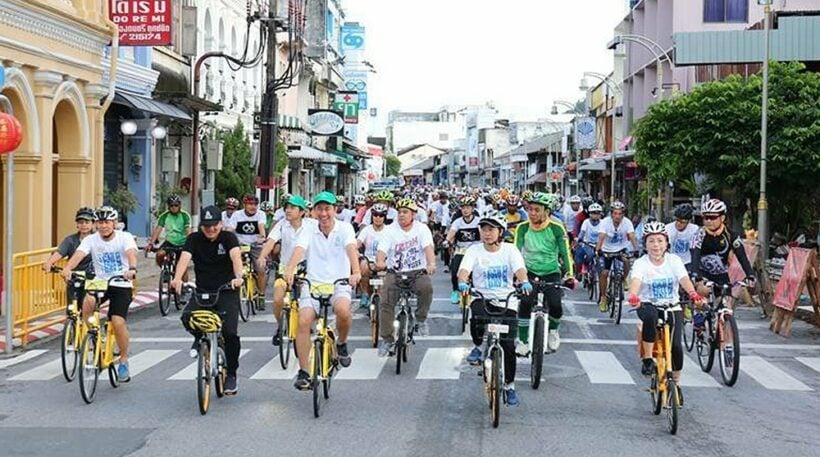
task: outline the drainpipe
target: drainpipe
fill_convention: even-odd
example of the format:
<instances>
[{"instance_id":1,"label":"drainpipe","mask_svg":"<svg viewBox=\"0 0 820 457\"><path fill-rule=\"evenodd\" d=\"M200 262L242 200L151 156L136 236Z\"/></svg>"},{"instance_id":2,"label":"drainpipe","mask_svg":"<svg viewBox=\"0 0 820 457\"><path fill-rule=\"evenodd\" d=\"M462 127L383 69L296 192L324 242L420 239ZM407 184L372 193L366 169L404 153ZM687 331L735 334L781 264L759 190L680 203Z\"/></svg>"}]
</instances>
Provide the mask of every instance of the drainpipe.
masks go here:
<instances>
[{"instance_id":1,"label":"drainpipe","mask_svg":"<svg viewBox=\"0 0 820 457\"><path fill-rule=\"evenodd\" d=\"M97 126L97 131L104 136L104 117L114 98L117 72L119 47L119 32L118 25L108 19L108 11L105 11L103 18L104 23L111 29L112 41L110 57L109 78L109 84L108 93L100 109L96 120ZM96 189L96 202L102 203L104 188L104 178L102 173L97 176ZM100 153L100 158L104 157L104 153Z\"/></svg>"}]
</instances>

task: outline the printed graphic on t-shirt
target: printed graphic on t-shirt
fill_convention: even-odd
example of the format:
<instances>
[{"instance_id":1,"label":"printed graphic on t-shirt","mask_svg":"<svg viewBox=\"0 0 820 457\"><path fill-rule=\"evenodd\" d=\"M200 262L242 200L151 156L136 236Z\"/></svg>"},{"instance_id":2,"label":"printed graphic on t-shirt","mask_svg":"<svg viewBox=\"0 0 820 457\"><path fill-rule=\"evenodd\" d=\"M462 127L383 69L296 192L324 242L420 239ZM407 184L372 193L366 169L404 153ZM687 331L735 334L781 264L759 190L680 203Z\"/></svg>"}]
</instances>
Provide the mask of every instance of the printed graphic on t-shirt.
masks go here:
<instances>
[{"instance_id":1,"label":"printed graphic on t-shirt","mask_svg":"<svg viewBox=\"0 0 820 457\"><path fill-rule=\"evenodd\" d=\"M480 240L480 233L479 228L475 228L463 229L458 230L455 237L456 241L460 243L467 243L476 242Z\"/></svg>"},{"instance_id":2,"label":"printed graphic on t-shirt","mask_svg":"<svg viewBox=\"0 0 820 457\"><path fill-rule=\"evenodd\" d=\"M255 235L260 233L257 221L242 221L237 224L236 232L241 235Z\"/></svg>"},{"instance_id":3,"label":"printed graphic on t-shirt","mask_svg":"<svg viewBox=\"0 0 820 457\"><path fill-rule=\"evenodd\" d=\"M680 239L676 239L673 244L672 248L672 252L676 254L683 254L689 252L690 247L690 243L688 240Z\"/></svg>"},{"instance_id":4,"label":"printed graphic on t-shirt","mask_svg":"<svg viewBox=\"0 0 820 457\"><path fill-rule=\"evenodd\" d=\"M484 272L485 287L490 289L505 288L509 286L508 282L510 273L508 265L494 265L488 267Z\"/></svg>"},{"instance_id":5,"label":"printed graphic on t-shirt","mask_svg":"<svg viewBox=\"0 0 820 457\"><path fill-rule=\"evenodd\" d=\"M120 252L101 252L99 255L99 263L101 268L104 275L110 275L121 272L122 267L123 263L122 256Z\"/></svg>"},{"instance_id":6,"label":"printed graphic on t-shirt","mask_svg":"<svg viewBox=\"0 0 820 457\"><path fill-rule=\"evenodd\" d=\"M620 243L624 241L624 235L616 231L612 234L611 238L611 242L614 243Z\"/></svg>"},{"instance_id":7,"label":"printed graphic on t-shirt","mask_svg":"<svg viewBox=\"0 0 820 457\"><path fill-rule=\"evenodd\" d=\"M394 246L395 257L396 259L395 269L399 271L405 271L419 269L422 267L424 258L422 250L417 236L410 239L396 244Z\"/></svg>"},{"instance_id":8,"label":"printed graphic on t-shirt","mask_svg":"<svg viewBox=\"0 0 820 457\"><path fill-rule=\"evenodd\" d=\"M668 277L664 278L654 279L647 281L647 286L649 290L651 297L656 300L666 300L673 299L674 287L675 282L673 278Z\"/></svg>"}]
</instances>

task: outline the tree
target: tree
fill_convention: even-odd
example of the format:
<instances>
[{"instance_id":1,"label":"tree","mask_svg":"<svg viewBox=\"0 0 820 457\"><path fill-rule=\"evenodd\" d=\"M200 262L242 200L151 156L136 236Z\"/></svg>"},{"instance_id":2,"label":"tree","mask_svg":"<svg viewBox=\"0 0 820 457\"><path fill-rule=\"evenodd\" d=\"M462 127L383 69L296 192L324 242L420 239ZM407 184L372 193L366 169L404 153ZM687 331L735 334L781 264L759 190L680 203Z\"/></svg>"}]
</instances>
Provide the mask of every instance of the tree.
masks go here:
<instances>
[{"instance_id":1,"label":"tree","mask_svg":"<svg viewBox=\"0 0 820 457\"><path fill-rule=\"evenodd\" d=\"M386 170L387 176L398 176L400 172L401 166L401 162L396 156L390 155L385 156L386 164Z\"/></svg>"},{"instance_id":2,"label":"tree","mask_svg":"<svg viewBox=\"0 0 820 457\"><path fill-rule=\"evenodd\" d=\"M729 204L738 208L747 198L756 203L759 190L762 79L759 74L748 78L731 76L725 80L702 84L690 93L651 106L644 117L638 121L634 132L637 163L646 169L651 188L659 189L668 181L680 182L692 178L695 173L702 173L719 186L724 198L729 197ZM806 71L803 63L772 63L770 67L767 175L767 188L772 225L776 229L794 228L808 223L820 202L820 193L817 188L817 178L820 174L820 74Z\"/></svg>"},{"instance_id":3,"label":"tree","mask_svg":"<svg viewBox=\"0 0 820 457\"><path fill-rule=\"evenodd\" d=\"M253 193L255 173L251 159L251 151L250 144L241 121L238 121L234 129L222 132L219 136L223 144L223 158L222 169L217 171L215 180L216 202L222 202L229 197L234 197L240 199L247 193Z\"/></svg>"}]
</instances>

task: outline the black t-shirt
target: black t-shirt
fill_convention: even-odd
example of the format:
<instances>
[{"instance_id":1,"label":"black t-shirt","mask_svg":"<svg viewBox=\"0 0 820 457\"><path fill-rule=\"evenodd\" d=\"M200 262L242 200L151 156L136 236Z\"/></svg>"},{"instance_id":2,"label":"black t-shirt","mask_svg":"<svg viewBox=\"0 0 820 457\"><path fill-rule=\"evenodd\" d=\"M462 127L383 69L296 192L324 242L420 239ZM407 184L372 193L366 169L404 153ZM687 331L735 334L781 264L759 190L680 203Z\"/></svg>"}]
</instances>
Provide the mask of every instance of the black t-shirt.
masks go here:
<instances>
[{"instance_id":1,"label":"black t-shirt","mask_svg":"<svg viewBox=\"0 0 820 457\"><path fill-rule=\"evenodd\" d=\"M239 247L238 239L234 233L222 230L214 241L208 240L202 232L193 232L187 238L182 250L191 253L195 271L197 289L205 291L213 291L235 278L232 262L229 253L231 249Z\"/></svg>"},{"instance_id":2,"label":"black t-shirt","mask_svg":"<svg viewBox=\"0 0 820 457\"><path fill-rule=\"evenodd\" d=\"M57 252L62 256L67 259L74 255L81 242L78 232L66 237L57 248ZM92 256L87 254L75 269L77 271L93 272L92 261Z\"/></svg>"}]
</instances>

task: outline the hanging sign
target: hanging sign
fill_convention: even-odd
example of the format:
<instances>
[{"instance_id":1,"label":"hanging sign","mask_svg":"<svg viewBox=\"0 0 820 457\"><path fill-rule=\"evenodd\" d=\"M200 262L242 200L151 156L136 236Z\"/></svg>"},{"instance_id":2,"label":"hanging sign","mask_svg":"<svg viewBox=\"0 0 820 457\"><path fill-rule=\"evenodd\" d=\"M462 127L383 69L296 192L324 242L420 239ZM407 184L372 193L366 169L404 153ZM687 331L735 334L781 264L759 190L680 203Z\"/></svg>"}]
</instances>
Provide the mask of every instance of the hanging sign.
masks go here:
<instances>
[{"instance_id":1,"label":"hanging sign","mask_svg":"<svg viewBox=\"0 0 820 457\"><path fill-rule=\"evenodd\" d=\"M111 20L119 26L119 45L124 46L163 46L172 44L172 0L110 0L109 16Z\"/></svg>"},{"instance_id":2,"label":"hanging sign","mask_svg":"<svg viewBox=\"0 0 820 457\"><path fill-rule=\"evenodd\" d=\"M341 134L345 126L344 119L340 113L332 110L327 110L313 109L308 111L308 123L311 133L318 135L333 136Z\"/></svg>"}]
</instances>

